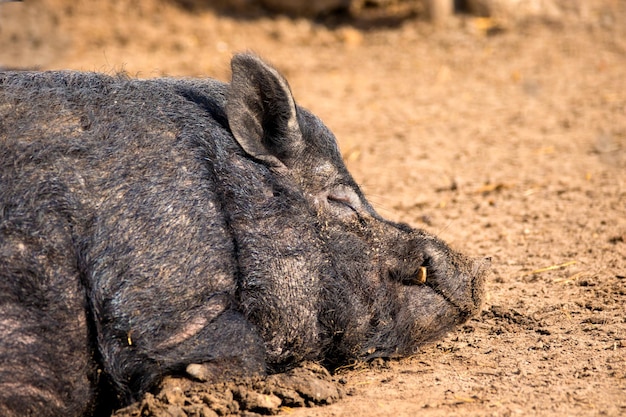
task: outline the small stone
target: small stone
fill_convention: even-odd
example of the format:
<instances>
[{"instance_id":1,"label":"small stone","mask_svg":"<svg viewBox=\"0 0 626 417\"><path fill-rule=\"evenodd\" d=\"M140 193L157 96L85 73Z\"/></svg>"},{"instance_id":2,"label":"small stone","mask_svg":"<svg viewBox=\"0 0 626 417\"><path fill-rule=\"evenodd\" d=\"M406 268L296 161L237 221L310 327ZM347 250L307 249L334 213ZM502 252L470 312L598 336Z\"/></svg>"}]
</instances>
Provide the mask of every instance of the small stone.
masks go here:
<instances>
[{"instance_id":1,"label":"small stone","mask_svg":"<svg viewBox=\"0 0 626 417\"><path fill-rule=\"evenodd\" d=\"M242 409L259 411L260 412L273 414L277 412L282 403L282 400L273 394L264 394L249 390L242 387L238 391L234 393Z\"/></svg>"},{"instance_id":2,"label":"small stone","mask_svg":"<svg viewBox=\"0 0 626 417\"><path fill-rule=\"evenodd\" d=\"M169 405L166 411L168 416L171 417L187 417L187 415L183 409L177 405Z\"/></svg>"},{"instance_id":3,"label":"small stone","mask_svg":"<svg viewBox=\"0 0 626 417\"><path fill-rule=\"evenodd\" d=\"M202 364L191 364L186 367L186 373L191 377L199 381L204 382L208 381L210 377L207 367Z\"/></svg>"},{"instance_id":4,"label":"small stone","mask_svg":"<svg viewBox=\"0 0 626 417\"><path fill-rule=\"evenodd\" d=\"M165 385L161 390L157 398L167 404L178 406L184 405L185 401L185 396L183 391L180 386L172 385Z\"/></svg>"}]
</instances>

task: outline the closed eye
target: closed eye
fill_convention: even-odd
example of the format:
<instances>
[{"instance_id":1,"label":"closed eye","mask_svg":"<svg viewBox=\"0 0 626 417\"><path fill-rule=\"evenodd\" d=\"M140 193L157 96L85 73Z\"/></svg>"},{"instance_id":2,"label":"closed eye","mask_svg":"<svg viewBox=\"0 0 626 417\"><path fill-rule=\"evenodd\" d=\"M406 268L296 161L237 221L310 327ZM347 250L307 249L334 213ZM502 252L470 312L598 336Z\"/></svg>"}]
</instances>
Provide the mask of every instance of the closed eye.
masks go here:
<instances>
[{"instance_id":1,"label":"closed eye","mask_svg":"<svg viewBox=\"0 0 626 417\"><path fill-rule=\"evenodd\" d=\"M353 207L349 198L347 197L338 197L330 195L327 198L329 202L329 203L343 206L344 207L350 208L352 210L356 212L357 210Z\"/></svg>"},{"instance_id":2,"label":"closed eye","mask_svg":"<svg viewBox=\"0 0 626 417\"><path fill-rule=\"evenodd\" d=\"M366 222L362 216L363 207L362 202L357 193L352 189L346 186L336 186L327 196L328 204L332 207L334 207L335 213L341 217L355 219L357 219L364 227Z\"/></svg>"}]
</instances>

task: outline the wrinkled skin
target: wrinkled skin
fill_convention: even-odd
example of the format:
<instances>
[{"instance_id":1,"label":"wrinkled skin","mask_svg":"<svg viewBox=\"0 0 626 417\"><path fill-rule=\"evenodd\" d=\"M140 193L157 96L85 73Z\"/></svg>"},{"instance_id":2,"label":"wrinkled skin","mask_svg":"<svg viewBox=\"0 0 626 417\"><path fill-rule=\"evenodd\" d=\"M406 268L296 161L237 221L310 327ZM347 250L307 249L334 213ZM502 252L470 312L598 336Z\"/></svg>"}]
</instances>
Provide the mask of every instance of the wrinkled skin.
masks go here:
<instances>
[{"instance_id":1,"label":"wrinkled skin","mask_svg":"<svg viewBox=\"0 0 626 417\"><path fill-rule=\"evenodd\" d=\"M234 56L232 82L163 79L144 81L73 72L0 73L0 333L0 415L82 415L107 412L110 407L134 401L166 375L183 372L190 364L203 364L220 376L282 371L305 360L318 360L335 367L349 359L412 354L423 343L436 339L477 312L481 301L485 263L469 260L426 232L384 220L372 209L343 164L334 136L315 116L295 104L287 83L277 71L253 55Z\"/></svg>"}]
</instances>

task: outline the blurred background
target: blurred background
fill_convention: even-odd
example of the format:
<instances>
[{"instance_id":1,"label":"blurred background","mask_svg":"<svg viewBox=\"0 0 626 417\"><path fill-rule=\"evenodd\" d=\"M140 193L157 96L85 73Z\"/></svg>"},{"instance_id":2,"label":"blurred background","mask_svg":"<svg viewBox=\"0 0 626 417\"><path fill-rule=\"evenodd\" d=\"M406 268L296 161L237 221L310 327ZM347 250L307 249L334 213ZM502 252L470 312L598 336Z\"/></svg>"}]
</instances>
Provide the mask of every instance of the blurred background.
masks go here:
<instances>
[{"instance_id":1,"label":"blurred background","mask_svg":"<svg viewBox=\"0 0 626 417\"><path fill-rule=\"evenodd\" d=\"M364 34L381 29L413 30L416 25L427 31L432 24L452 30L461 27L483 34L493 34L515 22L526 21L532 18L551 21L556 24L568 20L578 20L590 25L615 25L621 2L617 0L586 1L544 0L141 0L112 0L101 2L81 0L27 0L23 2L0 2L0 66L20 68L72 68L88 70L125 70L146 77L164 74L195 75L220 71L234 50L248 49L279 58L281 62L297 60L300 55L313 48L362 47Z\"/></svg>"}]
</instances>

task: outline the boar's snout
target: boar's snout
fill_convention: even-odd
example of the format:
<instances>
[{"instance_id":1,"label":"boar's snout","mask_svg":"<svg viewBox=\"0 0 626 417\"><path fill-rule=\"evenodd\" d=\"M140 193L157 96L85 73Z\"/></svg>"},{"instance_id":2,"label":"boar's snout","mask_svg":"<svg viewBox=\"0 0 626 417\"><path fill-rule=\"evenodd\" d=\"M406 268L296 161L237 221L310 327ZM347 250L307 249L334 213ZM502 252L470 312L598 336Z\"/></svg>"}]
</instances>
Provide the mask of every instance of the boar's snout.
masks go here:
<instances>
[{"instance_id":1,"label":"boar's snout","mask_svg":"<svg viewBox=\"0 0 626 417\"><path fill-rule=\"evenodd\" d=\"M411 328L412 337L421 344L438 338L454 326L465 322L479 311L483 300L485 276L490 266L490 259L473 260L452 250L442 241L421 231L414 231L404 245L396 245L394 257L397 261L388 270L389 279L402 284L399 288L401 298L408 314L407 321L413 323L406 328Z\"/></svg>"},{"instance_id":2,"label":"boar's snout","mask_svg":"<svg viewBox=\"0 0 626 417\"><path fill-rule=\"evenodd\" d=\"M490 265L490 259L478 260L473 260L452 250L444 243L436 238L428 236L424 245L424 243L420 254L417 258L419 266L410 278L405 277L401 282L406 285L423 285L429 289L458 310L460 322L464 321L476 312L480 307L482 301L484 288L484 276Z\"/></svg>"},{"instance_id":3,"label":"boar's snout","mask_svg":"<svg viewBox=\"0 0 626 417\"><path fill-rule=\"evenodd\" d=\"M484 289L484 276L490 262L486 260L477 261L466 258L460 254L429 250L424 262L423 284L452 306L457 309L459 316L459 323L464 322L478 311L482 302Z\"/></svg>"}]
</instances>

